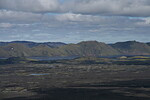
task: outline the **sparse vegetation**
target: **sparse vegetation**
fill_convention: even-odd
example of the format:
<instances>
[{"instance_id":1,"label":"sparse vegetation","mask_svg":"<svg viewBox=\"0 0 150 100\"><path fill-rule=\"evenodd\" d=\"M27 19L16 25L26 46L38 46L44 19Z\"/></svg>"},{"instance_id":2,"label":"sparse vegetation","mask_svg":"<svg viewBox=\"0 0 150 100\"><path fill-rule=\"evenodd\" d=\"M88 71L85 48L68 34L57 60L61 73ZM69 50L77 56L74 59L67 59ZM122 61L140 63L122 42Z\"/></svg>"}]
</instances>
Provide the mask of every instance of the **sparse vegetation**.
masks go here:
<instances>
[{"instance_id":1,"label":"sparse vegetation","mask_svg":"<svg viewBox=\"0 0 150 100\"><path fill-rule=\"evenodd\" d=\"M116 100L130 100L136 100L140 99L145 100L150 100L149 92L150 94L150 79L149 81L150 65L116 65L110 64L112 65L104 64L77 64L79 65L73 64L62 63L44 64L26 63L24 64L18 64L0 65L0 100L43 100L43 98L47 100L51 99L54 100L59 100L61 97L64 100L70 100L71 97L74 100L83 100L83 97L89 100L93 99L98 100L101 96L105 100L115 99ZM100 60L101 58L79 58L75 61L96 60Z\"/></svg>"},{"instance_id":2,"label":"sparse vegetation","mask_svg":"<svg viewBox=\"0 0 150 100\"><path fill-rule=\"evenodd\" d=\"M73 44L53 43L38 43L15 41L17 42L4 43L0 43L0 57L25 57L42 56L46 57L61 56L95 56L95 57L99 56L103 56L122 55L150 55L150 47L148 44L144 43L136 42L137 41L120 42L115 44L107 45L107 44L95 41L87 41L81 42L77 44Z\"/></svg>"},{"instance_id":3,"label":"sparse vegetation","mask_svg":"<svg viewBox=\"0 0 150 100\"><path fill-rule=\"evenodd\" d=\"M150 57L145 55L149 53L149 46L141 43L133 42L129 42L125 43L128 48L121 47L117 45L118 48L125 48L123 49L117 49L108 45L94 41L88 42L83 42L76 44L71 44L54 47L42 44L28 48L27 44L14 43L1 46L0 49L1 53L0 54L1 57L8 57L10 58L0 59L0 100L43 100L43 98L46 100L60 100L60 98L64 98L61 100L99 100L101 96L103 100L108 100L112 99L117 100L150 100L149 92L150 94ZM53 56L69 56L73 55L77 56L73 59L62 59L44 60L40 60L29 57L32 56L42 56L46 57ZM137 53L141 53L144 55L135 56L131 55L118 55L122 53L121 52L127 53L132 52ZM119 56L104 56L106 55L117 55ZM139 47L143 47L142 49L138 49Z\"/></svg>"}]
</instances>

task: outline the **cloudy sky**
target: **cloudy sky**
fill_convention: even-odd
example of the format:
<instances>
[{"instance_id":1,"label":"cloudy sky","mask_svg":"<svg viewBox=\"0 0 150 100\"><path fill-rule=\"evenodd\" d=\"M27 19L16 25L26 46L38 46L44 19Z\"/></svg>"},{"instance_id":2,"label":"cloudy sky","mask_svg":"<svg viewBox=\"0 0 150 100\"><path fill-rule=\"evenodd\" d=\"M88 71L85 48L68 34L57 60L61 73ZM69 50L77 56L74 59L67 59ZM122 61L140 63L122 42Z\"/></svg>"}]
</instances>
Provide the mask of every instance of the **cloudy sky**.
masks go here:
<instances>
[{"instance_id":1,"label":"cloudy sky","mask_svg":"<svg viewBox=\"0 0 150 100\"><path fill-rule=\"evenodd\" d=\"M76 43L82 41L91 40L95 40L108 43L112 43L120 41L135 40L143 42L150 42L150 0L0 0L0 41L26 40L30 41L43 42L49 41L52 42L57 42Z\"/></svg>"}]
</instances>

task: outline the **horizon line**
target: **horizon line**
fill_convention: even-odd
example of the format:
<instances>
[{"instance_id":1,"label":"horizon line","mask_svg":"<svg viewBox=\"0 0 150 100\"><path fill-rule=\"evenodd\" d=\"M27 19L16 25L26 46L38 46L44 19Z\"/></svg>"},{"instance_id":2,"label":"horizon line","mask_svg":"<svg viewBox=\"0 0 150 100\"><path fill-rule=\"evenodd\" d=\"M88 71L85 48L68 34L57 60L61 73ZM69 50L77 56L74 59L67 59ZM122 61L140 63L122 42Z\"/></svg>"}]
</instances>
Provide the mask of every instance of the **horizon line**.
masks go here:
<instances>
[{"instance_id":1,"label":"horizon line","mask_svg":"<svg viewBox=\"0 0 150 100\"><path fill-rule=\"evenodd\" d=\"M150 43L150 41L144 42L136 40L133 40L121 41L109 43L104 42L96 40L84 40L79 42L73 43L69 43L58 41L59 42L53 41L55 42L49 41L45 41L41 42L43 41L39 42L32 40L13 40L11 41L0 41L1 42L5 43L18 42L27 42L40 43L50 43L48 42L55 43L61 43L70 44L74 44L84 42L94 42L94 41L103 43L108 44L112 44L122 42L134 42L132 41L136 42L145 43Z\"/></svg>"}]
</instances>

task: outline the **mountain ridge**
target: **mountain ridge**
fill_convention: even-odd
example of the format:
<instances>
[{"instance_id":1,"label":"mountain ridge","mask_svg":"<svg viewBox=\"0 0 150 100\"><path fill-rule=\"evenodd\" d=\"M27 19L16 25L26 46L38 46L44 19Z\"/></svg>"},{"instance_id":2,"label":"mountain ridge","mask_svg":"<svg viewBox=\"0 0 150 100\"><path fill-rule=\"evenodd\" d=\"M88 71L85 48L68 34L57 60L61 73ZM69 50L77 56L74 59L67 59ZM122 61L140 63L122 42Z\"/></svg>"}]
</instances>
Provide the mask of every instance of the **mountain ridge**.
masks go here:
<instances>
[{"instance_id":1,"label":"mountain ridge","mask_svg":"<svg viewBox=\"0 0 150 100\"><path fill-rule=\"evenodd\" d=\"M60 42L41 42L41 43L29 41L13 41L9 42L0 42L0 46L5 46L11 43L15 43L24 44L30 47L32 47L40 45L46 45L50 47L56 47L64 45L66 45L66 43Z\"/></svg>"},{"instance_id":2,"label":"mountain ridge","mask_svg":"<svg viewBox=\"0 0 150 100\"><path fill-rule=\"evenodd\" d=\"M76 44L67 44L60 42L48 42L38 43L30 41L13 41L11 42L0 42L0 57L19 57L23 56L27 57L40 56L44 56L48 57L55 56L104 56L123 55L150 55L150 46L146 43L145 43L134 41L119 42L112 44L106 44L102 42L94 41L83 41Z\"/></svg>"},{"instance_id":3,"label":"mountain ridge","mask_svg":"<svg viewBox=\"0 0 150 100\"><path fill-rule=\"evenodd\" d=\"M129 55L149 55L150 53L150 46L148 44L140 42L134 41L128 41L124 42L118 42L114 44L111 44L111 46L117 50L122 54Z\"/></svg>"}]
</instances>

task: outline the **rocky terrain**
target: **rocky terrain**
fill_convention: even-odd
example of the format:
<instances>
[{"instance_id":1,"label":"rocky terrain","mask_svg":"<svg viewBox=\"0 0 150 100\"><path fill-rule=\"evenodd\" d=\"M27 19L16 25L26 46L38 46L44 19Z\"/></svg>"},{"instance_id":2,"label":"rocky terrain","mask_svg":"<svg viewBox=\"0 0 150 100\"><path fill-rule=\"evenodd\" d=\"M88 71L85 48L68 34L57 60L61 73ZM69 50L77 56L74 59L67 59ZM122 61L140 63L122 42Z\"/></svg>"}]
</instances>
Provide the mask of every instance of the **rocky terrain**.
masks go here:
<instances>
[{"instance_id":1,"label":"rocky terrain","mask_svg":"<svg viewBox=\"0 0 150 100\"><path fill-rule=\"evenodd\" d=\"M53 63L46 64L45 62L41 63L34 63L22 62L19 64L13 63L15 64L4 64L0 65L0 100L101 100L99 99L106 100L150 100L150 65L128 65L106 64L96 64L76 63L82 60L83 62L83 58L80 58L70 62L70 60L64 61L64 60Z\"/></svg>"}]
</instances>

